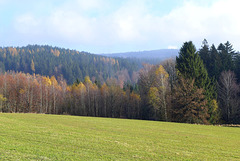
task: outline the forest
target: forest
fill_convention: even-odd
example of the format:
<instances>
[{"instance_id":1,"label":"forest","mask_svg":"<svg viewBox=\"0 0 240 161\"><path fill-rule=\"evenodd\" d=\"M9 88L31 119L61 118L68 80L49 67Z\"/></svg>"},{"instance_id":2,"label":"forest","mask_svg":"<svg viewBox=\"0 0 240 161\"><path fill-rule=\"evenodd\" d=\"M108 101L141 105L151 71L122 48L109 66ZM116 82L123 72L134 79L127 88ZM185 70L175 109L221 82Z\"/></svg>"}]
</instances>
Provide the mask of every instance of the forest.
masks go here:
<instances>
[{"instance_id":1,"label":"forest","mask_svg":"<svg viewBox=\"0 0 240 161\"><path fill-rule=\"evenodd\" d=\"M139 64L134 61L128 60L121 58L110 58L98 55L91 54L86 52L81 52L74 50L65 49L56 47L52 47L47 45L43 46L37 45L29 45L25 47L8 47L0 48L0 68L2 72L8 71L12 71L21 72L32 74L39 74L45 76L55 76L55 78L62 77L66 80L68 84L73 84L76 80L83 81L85 76L88 76L92 79L102 82L106 81L109 78L116 78L121 82L128 81L133 82L136 78L136 72L139 68Z\"/></svg>"},{"instance_id":2,"label":"forest","mask_svg":"<svg viewBox=\"0 0 240 161\"><path fill-rule=\"evenodd\" d=\"M59 70L64 71L64 66L73 66L77 63L80 71L92 71L86 67L85 70L81 68L85 61L80 58L85 53L64 53L65 49L53 50L52 54L45 52L53 58L44 60L44 53L45 47L36 46L36 48L30 50L31 46L24 48L4 48L0 49L1 57L0 55L2 73L0 75L0 111L5 112L60 114L122 118L155 120L204 124L213 124L240 123L240 88L239 84L240 80L240 54L234 50L232 45L228 42L219 44L217 48L213 45L209 46L207 40L204 40L201 48L197 51L193 43L190 41L183 44L176 59L169 59L162 61L159 65L143 64L143 68L137 72L135 65L130 63L120 66L127 60L121 59L109 59L109 66L96 66L105 61L99 61L105 57L89 55L93 62L101 62L93 65L98 74L94 76L94 72L90 75L86 72L82 72L82 76L65 79L69 77L63 73L56 74ZM126 76L120 72L113 73L115 65L130 75L134 73L135 81L127 81ZM98 72L102 72L102 79L98 82L99 77ZM25 50L32 53L32 57L28 57ZM114 75L103 73L105 71L116 74ZM79 61L75 60L79 56ZM132 65L134 66L130 68L127 67ZM49 64L49 68L45 66ZM67 64L60 64L64 62Z\"/></svg>"}]
</instances>

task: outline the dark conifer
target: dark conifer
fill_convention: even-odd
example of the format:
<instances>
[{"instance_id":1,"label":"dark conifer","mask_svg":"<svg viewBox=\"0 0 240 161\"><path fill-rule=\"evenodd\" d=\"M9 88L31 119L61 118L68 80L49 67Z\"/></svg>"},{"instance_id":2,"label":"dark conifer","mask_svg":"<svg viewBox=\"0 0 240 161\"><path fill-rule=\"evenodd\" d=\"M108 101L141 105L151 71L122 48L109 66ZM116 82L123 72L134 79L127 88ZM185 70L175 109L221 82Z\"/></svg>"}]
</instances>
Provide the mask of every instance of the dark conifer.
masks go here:
<instances>
[{"instance_id":1,"label":"dark conifer","mask_svg":"<svg viewBox=\"0 0 240 161\"><path fill-rule=\"evenodd\" d=\"M204 64L207 70L209 71L211 63L210 63L211 61L210 52L208 43L206 39L204 39L202 43L202 47L199 51L199 55L203 61Z\"/></svg>"},{"instance_id":2,"label":"dark conifer","mask_svg":"<svg viewBox=\"0 0 240 161\"><path fill-rule=\"evenodd\" d=\"M191 79L195 79L195 85L200 88L205 88L203 89L207 90L210 82L207 71L203 64L203 62L198 54L197 55L196 49L192 42L190 40L189 42L185 42L181 49L180 50L179 57L176 58L176 67L179 72L185 77L183 78Z\"/></svg>"},{"instance_id":3,"label":"dark conifer","mask_svg":"<svg viewBox=\"0 0 240 161\"><path fill-rule=\"evenodd\" d=\"M208 110L210 113L212 106L211 108L212 103L211 101L216 98L216 90L215 83L209 78L208 73L204 65L202 60L196 51L195 47L191 41L187 42L185 42L180 50L179 57L176 58L176 67L179 72L184 78L184 79L188 79L192 80L195 79L194 85L198 88L200 89L204 89L204 93L205 97L208 101L207 105L209 109Z\"/></svg>"}]
</instances>

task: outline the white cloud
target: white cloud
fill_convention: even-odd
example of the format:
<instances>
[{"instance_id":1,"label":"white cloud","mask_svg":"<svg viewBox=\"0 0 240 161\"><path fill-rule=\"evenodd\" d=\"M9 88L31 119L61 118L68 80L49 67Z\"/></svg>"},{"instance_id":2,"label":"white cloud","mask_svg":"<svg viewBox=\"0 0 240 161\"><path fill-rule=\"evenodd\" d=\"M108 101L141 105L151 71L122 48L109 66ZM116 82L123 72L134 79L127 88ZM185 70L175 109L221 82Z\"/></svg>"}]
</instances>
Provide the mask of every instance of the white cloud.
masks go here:
<instances>
[{"instance_id":1,"label":"white cloud","mask_svg":"<svg viewBox=\"0 0 240 161\"><path fill-rule=\"evenodd\" d=\"M167 47L169 48L167 49L178 49L178 47L176 46L171 45Z\"/></svg>"},{"instance_id":2,"label":"white cloud","mask_svg":"<svg viewBox=\"0 0 240 161\"><path fill-rule=\"evenodd\" d=\"M38 32L39 30L39 28L38 28L41 23L41 22L32 15L30 14L27 14L19 16L17 20L16 19L16 24L15 28L20 32L23 33L27 33L31 32L29 33Z\"/></svg>"},{"instance_id":3,"label":"white cloud","mask_svg":"<svg viewBox=\"0 0 240 161\"><path fill-rule=\"evenodd\" d=\"M81 39L87 41L91 41L94 35L93 34L94 30L93 29L94 19L87 18L73 12L67 12L57 11L49 17L47 21L49 26L47 26L50 31L53 31L52 35L53 34L59 35L59 36L68 40L76 41L80 41Z\"/></svg>"},{"instance_id":4,"label":"white cloud","mask_svg":"<svg viewBox=\"0 0 240 161\"><path fill-rule=\"evenodd\" d=\"M16 20L15 24L17 32L24 34L28 32L34 35L37 39L36 35L45 35L44 38L52 37L49 39L69 43L90 46L94 47L111 48L118 50L124 50L125 47L131 50L139 50L163 48L177 48L169 44L179 44L176 46L181 46L183 42L191 40L199 47L202 40L205 38L211 43L217 45L221 42L225 42L228 40L233 43L235 48L240 44L240 22L238 20L240 0L221 0L217 1L210 6L200 5L192 1L187 1L181 6L174 9L162 17L157 15L150 14L151 9L145 4L150 1L144 1L130 0L125 2L113 12L106 14L106 8L111 8L112 3L101 0L90 0L86 1L76 0L72 0L54 9L48 17L37 17L30 14L20 15ZM106 52L104 51L96 51L97 52ZM100 14L104 12L105 14Z\"/></svg>"},{"instance_id":5,"label":"white cloud","mask_svg":"<svg viewBox=\"0 0 240 161\"><path fill-rule=\"evenodd\" d=\"M240 1L236 0L232 0L224 1L226 0L221 0L216 2L211 6L208 7L204 6L199 6L194 3L185 3L184 6L172 11L172 12L161 19L161 23L164 27L163 31L166 32L170 41L177 42L191 40L198 42L200 42L205 38L215 43L224 42L228 40L235 43L240 43L240 40L235 38L239 36L240 32L238 29L240 27L240 23L238 20L238 11L235 6L240 6Z\"/></svg>"}]
</instances>

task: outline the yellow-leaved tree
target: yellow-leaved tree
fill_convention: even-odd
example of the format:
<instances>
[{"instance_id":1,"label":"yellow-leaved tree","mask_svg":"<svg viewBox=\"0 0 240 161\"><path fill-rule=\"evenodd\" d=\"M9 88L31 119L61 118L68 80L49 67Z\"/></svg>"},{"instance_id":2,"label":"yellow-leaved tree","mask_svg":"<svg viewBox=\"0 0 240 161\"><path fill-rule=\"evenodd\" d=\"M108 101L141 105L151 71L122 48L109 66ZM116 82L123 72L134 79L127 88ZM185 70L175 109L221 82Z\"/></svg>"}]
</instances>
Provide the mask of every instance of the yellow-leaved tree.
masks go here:
<instances>
[{"instance_id":1,"label":"yellow-leaved tree","mask_svg":"<svg viewBox=\"0 0 240 161\"><path fill-rule=\"evenodd\" d=\"M2 112L2 105L4 101L8 101L6 100L8 99L1 94L0 95L0 109Z\"/></svg>"},{"instance_id":2,"label":"yellow-leaved tree","mask_svg":"<svg viewBox=\"0 0 240 161\"><path fill-rule=\"evenodd\" d=\"M167 101L167 91L169 86L168 84L168 80L169 76L167 72L165 70L162 65L159 65L159 66L155 71L154 81L152 87L151 86L148 95L149 99L149 103L153 106L155 111L154 115L155 119L158 119L168 121Z\"/></svg>"}]
</instances>

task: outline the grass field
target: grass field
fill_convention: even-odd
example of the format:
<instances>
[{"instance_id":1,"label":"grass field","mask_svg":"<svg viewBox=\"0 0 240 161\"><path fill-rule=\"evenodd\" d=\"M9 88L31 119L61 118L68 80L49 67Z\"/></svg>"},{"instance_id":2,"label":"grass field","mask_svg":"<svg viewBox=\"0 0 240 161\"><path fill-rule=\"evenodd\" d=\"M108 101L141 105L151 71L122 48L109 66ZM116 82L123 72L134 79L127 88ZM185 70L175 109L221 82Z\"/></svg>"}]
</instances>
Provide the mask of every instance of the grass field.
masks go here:
<instances>
[{"instance_id":1,"label":"grass field","mask_svg":"<svg viewBox=\"0 0 240 161\"><path fill-rule=\"evenodd\" d=\"M55 115L33 114L8 114L0 113L0 160L240 160L240 128L234 127L224 127L171 123L122 119L100 118Z\"/></svg>"}]
</instances>

